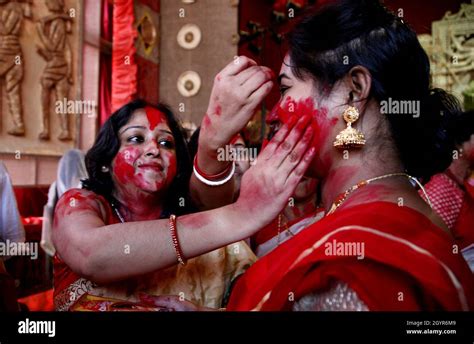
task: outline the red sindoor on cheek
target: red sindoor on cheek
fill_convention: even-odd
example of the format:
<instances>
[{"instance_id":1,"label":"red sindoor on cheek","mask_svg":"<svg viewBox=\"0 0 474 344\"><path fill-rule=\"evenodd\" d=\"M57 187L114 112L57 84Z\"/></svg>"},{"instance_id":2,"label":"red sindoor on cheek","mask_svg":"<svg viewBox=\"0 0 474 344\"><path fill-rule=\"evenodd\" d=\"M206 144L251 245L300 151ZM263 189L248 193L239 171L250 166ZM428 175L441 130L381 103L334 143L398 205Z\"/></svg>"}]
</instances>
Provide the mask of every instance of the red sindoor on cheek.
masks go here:
<instances>
[{"instance_id":1,"label":"red sindoor on cheek","mask_svg":"<svg viewBox=\"0 0 474 344\"><path fill-rule=\"evenodd\" d=\"M166 116L162 112L152 107L148 106L144 108L146 109L145 110L150 127L149 127L152 132L156 127L158 125L166 120Z\"/></svg>"},{"instance_id":2,"label":"red sindoor on cheek","mask_svg":"<svg viewBox=\"0 0 474 344\"><path fill-rule=\"evenodd\" d=\"M113 172L117 179L123 184L125 184L133 180L135 175L135 169L133 165L135 160L139 157L139 153L138 149L134 148L128 148L121 151L117 154L113 168Z\"/></svg>"},{"instance_id":3,"label":"red sindoor on cheek","mask_svg":"<svg viewBox=\"0 0 474 344\"><path fill-rule=\"evenodd\" d=\"M327 137L330 132L332 127L337 123L337 118L329 121L327 117L328 110L325 107L320 109L316 107L312 98L310 97L296 101L290 97L287 97L283 103L279 103L276 105L268 116L267 123L269 123L277 120L284 124L288 123L289 119L295 117L298 119L308 114L312 119L311 124L313 131L313 141L312 145L318 150L320 150Z\"/></svg>"}]
</instances>

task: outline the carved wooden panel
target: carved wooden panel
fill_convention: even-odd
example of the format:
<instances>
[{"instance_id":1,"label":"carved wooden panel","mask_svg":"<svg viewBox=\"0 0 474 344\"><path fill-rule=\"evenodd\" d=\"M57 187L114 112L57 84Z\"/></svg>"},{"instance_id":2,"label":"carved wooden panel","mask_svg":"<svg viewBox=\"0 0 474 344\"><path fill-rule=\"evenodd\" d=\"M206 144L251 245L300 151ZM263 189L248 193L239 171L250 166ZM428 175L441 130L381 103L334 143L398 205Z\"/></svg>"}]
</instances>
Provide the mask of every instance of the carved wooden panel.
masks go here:
<instances>
[{"instance_id":1,"label":"carved wooden panel","mask_svg":"<svg viewBox=\"0 0 474 344\"><path fill-rule=\"evenodd\" d=\"M82 0L0 0L0 85L1 89L0 124L0 153L16 153L36 155L62 155L64 151L77 146L80 116L94 116L94 105L81 100L81 87L82 15Z\"/></svg>"},{"instance_id":2,"label":"carved wooden panel","mask_svg":"<svg viewBox=\"0 0 474 344\"><path fill-rule=\"evenodd\" d=\"M474 86L472 82L474 79L474 2L471 4L461 4L460 12L452 14L448 11L441 20L432 23L432 35L419 35L420 41L430 57L432 80L433 86L443 88L457 96L461 102L465 103L464 99Z\"/></svg>"}]
</instances>

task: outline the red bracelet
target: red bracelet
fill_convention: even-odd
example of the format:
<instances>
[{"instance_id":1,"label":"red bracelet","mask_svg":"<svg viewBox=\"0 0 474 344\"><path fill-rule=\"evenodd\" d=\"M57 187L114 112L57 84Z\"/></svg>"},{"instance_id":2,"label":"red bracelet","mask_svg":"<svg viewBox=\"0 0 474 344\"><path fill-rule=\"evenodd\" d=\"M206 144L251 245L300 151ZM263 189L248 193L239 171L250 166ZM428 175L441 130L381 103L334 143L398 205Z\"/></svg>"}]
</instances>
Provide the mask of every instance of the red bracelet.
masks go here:
<instances>
[{"instance_id":1,"label":"red bracelet","mask_svg":"<svg viewBox=\"0 0 474 344\"><path fill-rule=\"evenodd\" d=\"M180 245L179 242L177 234L176 225L176 215L172 214L169 219L170 232L173 246L175 250L177 258L179 264L184 265L186 264L186 261Z\"/></svg>"},{"instance_id":2,"label":"red bracelet","mask_svg":"<svg viewBox=\"0 0 474 344\"><path fill-rule=\"evenodd\" d=\"M194 159L194 166L197 172L203 177L208 180L213 181L217 181L221 180L227 176L229 175L230 171L232 168L232 164L231 164L223 171L217 174L211 175L209 175L203 172L199 167L197 163L197 153Z\"/></svg>"}]
</instances>

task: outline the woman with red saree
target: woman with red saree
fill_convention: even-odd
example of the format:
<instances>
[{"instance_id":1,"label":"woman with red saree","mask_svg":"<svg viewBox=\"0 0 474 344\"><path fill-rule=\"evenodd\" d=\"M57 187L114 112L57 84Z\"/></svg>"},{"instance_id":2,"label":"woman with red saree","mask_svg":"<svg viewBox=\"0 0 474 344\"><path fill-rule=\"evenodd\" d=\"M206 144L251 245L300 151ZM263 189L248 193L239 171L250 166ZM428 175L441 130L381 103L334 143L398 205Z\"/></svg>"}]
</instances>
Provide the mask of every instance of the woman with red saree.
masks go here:
<instances>
[{"instance_id":1,"label":"woman with red saree","mask_svg":"<svg viewBox=\"0 0 474 344\"><path fill-rule=\"evenodd\" d=\"M323 204L326 208L326 216L281 245L252 266L235 285L227 310L474 310L474 282L473 277L442 220L418 194L414 186L415 177L427 178L449 167L455 142L447 127L458 109L455 101L443 91L429 89L429 61L414 32L399 18L376 1L362 1L335 1L318 9L298 23L289 35L289 52L284 61L279 76L282 99L272 114L283 124L297 115L312 114L314 132L313 143L318 151L306 174L321 180ZM401 109L403 104L410 104L411 108Z\"/></svg>"},{"instance_id":2,"label":"woman with red saree","mask_svg":"<svg viewBox=\"0 0 474 344\"><path fill-rule=\"evenodd\" d=\"M326 211L325 217L304 229L256 262L237 282L232 292L227 309L232 311L331 310L474 310L474 278L443 221L416 190L417 178L428 180L430 176L445 170L451 162L455 141L448 128L459 111L457 102L442 90L429 88L429 61L414 32L398 17L374 0L339 0L324 5L298 23L289 34L289 51L283 62L279 76L281 100L269 116L283 125L257 159L257 163L243 177L238 203L254 196L256 206L247 209L239 224L245 225L249 219L261 218L266 206L257 195L272 189L272 183L248 183L246 179L252 177L254 168L273 159L277 165L282 161L270 153L279 144L289 150L293 146L285 140L288 123L311 116L312 146L317 152L304 175L320 180L322 201ZM172 305L183 310L196 309L192 304L168 297L148 300L155 305ZM266 165L275 180L280 176ZM273 212L277 215L287 204L283 204ZM289 159L298 159L290 152Z\"/></svg>"}]
</instances>

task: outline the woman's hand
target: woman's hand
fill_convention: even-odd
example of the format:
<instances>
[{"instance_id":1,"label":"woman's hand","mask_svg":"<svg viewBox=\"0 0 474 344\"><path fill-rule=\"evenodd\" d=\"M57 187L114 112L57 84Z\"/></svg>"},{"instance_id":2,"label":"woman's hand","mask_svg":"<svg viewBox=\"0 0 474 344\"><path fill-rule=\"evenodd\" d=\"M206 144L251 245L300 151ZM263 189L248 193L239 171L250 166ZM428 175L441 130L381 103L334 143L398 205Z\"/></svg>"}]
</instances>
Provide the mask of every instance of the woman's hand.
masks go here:
<instances>
[{"instance_id":1,"label":"woman's hand","mask_svg":"<svg viewBox=\"0 0 474 344\"><path fill-rule=\"evenodd\" d=\"M261 66L257 66L255 61L244 56L238 56L215 77L214 83L207 112L202 122L199 143L199 151L198 158L199 166L206 172L212 173L219 171L207 170L206 166L208 162L206 155L210 155L210 160L215 159L217 149L224 146L230 142L233 136L242 130L254 114L257 107L271 90L273 86L273 80L274 74L269 68Z\"/></svg>"},{"instance_id":2,"label":"woman's hand","mask_svg":"<svg viewBox=\"0 0 474 344\"><path fill-rule=\"evenodd\" d=\"M200 131L196 161L200 170L209 175L217 174L228 169L231 161L221 161L217 160L219 148L224 148L238 132L242 130L254 114L256 109L273 87L273 72L267 67L257 66L256 62L244 56L237 57L216 76L213 87L207 112L203 119ZM233 180L217 187L209 187L198 180L193 173L190 182L190 192L192 200L200 210L214 209L230 203L234 200L235 189Z\"/></svg>"},{"instance_id":3,"label":"woman's hand","mask_svg":"<svg viewBox=\"0 0 474 344\"><path fill-rule=\"evenodd\" d=\"M244 174L241 184L240 195L235 205L245 218L249 218L257 221L257 227L262 228L277 216L285 206L314 157L316 148L310 146L314 130L309 125L312 117L305 115L295 124L296 119L292 118L289 122L280 129L258 157L255 164Z\"/></svg>"}]
</instances>

